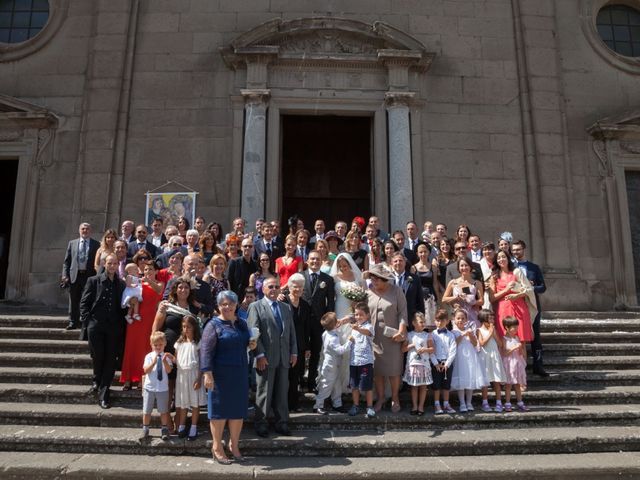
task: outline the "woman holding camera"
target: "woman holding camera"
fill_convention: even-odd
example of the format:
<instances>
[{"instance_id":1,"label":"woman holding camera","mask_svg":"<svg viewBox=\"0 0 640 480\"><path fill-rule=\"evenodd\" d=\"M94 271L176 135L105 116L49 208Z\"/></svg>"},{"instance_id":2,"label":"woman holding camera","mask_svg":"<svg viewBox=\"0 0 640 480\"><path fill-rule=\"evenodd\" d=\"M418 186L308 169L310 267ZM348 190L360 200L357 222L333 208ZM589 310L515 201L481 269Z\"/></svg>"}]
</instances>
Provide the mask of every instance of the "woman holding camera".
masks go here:
<instances>
[{"instance_id":1,"label":"woman holding camera","mask_svg":"<svg viewBox=\"0 0 640 480\"><path fill-rule=\"evenodd\" d=\"M457 260L457 269L461 276L450 281L442 298L442 303L447 303L453 307L462 309L467 313L468 323L478 328L480 325L477 316L478 309L482 304L484 300L484 292L482 282L473 279L472 274L471 261L466 257Z\"/></svg>"}]
</instances>

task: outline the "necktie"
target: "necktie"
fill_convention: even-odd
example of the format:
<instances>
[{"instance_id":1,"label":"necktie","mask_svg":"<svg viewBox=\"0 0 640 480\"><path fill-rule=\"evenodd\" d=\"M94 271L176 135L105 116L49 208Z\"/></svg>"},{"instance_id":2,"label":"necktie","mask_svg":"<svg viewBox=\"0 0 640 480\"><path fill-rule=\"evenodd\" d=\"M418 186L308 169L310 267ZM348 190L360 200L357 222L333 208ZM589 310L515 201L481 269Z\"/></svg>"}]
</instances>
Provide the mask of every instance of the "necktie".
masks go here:
<instances>
[{"instance_id":1,"label":"necktie","mask_svg":"<svg viewBox=\"0 0 640 480\"><path fill-rule=\"evenodd\" d=\"M317 273L311 273L311 290L314 291L317 283Z\"/></svg>"},{"instance_id":2,"label":"necktie","mask_svg":"<svg viewBox=\"0 0 640 480\"><path fill-rule=\"evenodd\" d=\"M272 304L272 309L274 317L275 318L279 328L281 336L282 334L284 329L282 320L278 306L278 303L274 301Z\"/></svg>"},{"instance_id":3,"label":"necktie","mask_svg":"<svg viewBox=\"0 0 640 480\"><path fill-rule=\"evenodd\" d=\"M157 364L156 368L157 374L157 379L162 382L163 376L161 355L158 355L157 360Z\"/></svg>"},{"instance_id":4,"label":"necktie","mask_svg":"<svg viewBox=\"0 0 640 480\"><path fill-rule=\"evenodd\" d=\"M446 333L447 331L446 327L441 329L437 329L437 333L442 334Z\"/></svg>"},{"instance_id":5,"label":"necktie","mask_svg":"<svg viewBox=\"0 0 640 480\"><path fill-rule=\"evenodd\" d=\"M82 239L80 243L80 247L78 253L78 262L82 264L86 262L87 258L86 249L86 243L84 239Z\"/></svg>"},{"instance_id":6,"label":"necktie","mask_svg":"<svg viewBox=\"0 0 640 480\"><path fill-rule=\"evenodd\" d=\"M267 243L266 244L266 253L271 257L272 252L271 247L271 243L269 242Z\"/></svg>"},{"instance_id":7,"label":"necktie","mask_svg":"<svg viewBox=\"0 0 640 480\"><path fill-rule=\"evenodd\" d=\"M403 286L403 275L398 275L396 278L396 285L402 288Z\"/></svg>"}]
</instances>

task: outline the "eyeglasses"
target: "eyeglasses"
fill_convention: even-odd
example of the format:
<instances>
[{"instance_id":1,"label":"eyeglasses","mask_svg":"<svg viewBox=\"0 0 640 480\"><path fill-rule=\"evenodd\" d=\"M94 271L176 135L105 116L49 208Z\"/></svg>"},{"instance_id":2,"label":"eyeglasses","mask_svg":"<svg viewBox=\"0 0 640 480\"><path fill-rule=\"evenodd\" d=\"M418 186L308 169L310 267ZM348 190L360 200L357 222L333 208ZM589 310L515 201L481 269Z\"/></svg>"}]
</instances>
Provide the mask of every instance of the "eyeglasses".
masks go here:
<instances>
[{"instance_id":1,"label":"eyeglasses","mask_svg":"<svg viewBox=\"0 0 640 480\"><path fill-rule=\"evenodd\" d=\"M174 247L178 247L182 246L182 243L174 243L173 245Z\"/></svg>"},{"instance_id":2,"label":"eyeglasses","mask_svg":"<svg viewBox=\"0 0 640 480\"><path fill-rule=\"evenodd\" d=\"M142 256L137 259L139 260L150 260L150 257L146 256Z\"/></svg>"},{"instance_id":3,"label":"eyeglasses","mask_svg":"<svg viewBox=\"0 0 640 480\"><path fill-rule=\"evenodd\" d=\"M455 247L455 251L467 250L466 249L466 247Z\"/></svg>"},{"instance_id":4,"label":"eyeglasses","mask_svg":"<svg viewBox=\"0 0 640 480\"><path fill-rule=\"evenodd\" d=\"M267 259L260 259L260 262L270 262L270 259L266 258Z\"/></svg>"}]
</instances>

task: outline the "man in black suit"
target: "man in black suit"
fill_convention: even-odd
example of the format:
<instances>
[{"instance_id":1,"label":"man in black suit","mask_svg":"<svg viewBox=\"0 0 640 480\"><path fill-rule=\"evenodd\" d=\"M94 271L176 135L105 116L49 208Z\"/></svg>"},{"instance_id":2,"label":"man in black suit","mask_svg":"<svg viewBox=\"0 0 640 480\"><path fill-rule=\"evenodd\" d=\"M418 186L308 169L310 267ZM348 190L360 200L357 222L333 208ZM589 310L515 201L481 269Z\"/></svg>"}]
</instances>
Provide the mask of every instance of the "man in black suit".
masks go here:
<instances>
[{"instance_id":1,"label":"man in black suit","mask_svg":"<svg viewBox=\"0 0 640 480\"><path fill-rule=\"evenodd\" d=\"M127 261L130 262L136 253L141 249L145 249L151 254L152 258L156 257L158 253L157 249L151 242L147 240L147 235L148 233L146 225L141 224L136 227L135 231L135 235L136 239L128 244L127 253Z\"/></svg>"},{"instance_id":2,"label":"man in black suit","mask_svg":"<svg viewBox=\"0 0 640 480\"><path fill-rule=\"evenodd\" d=\"M402 252L395 252L392 256L391 263L395 279L395 284L402 289L406 297L408 322L409 326L409 330L412 330L412 322L414 314L419 311L425 314L424 300L422 294L422 290L419 277L415 274L409 272L406 268L406 259Z\"/></svg>"},{"instance_id":3,"label":"man in black suit","mask_svg":"<svg viewBox=\"0 0 640 480\"><path fill-rule=\"evenodd\" d=\"M309 253L308 260L308 264L309 268L302 273L305 278L305 283L302 298L310 304L312 313L311 318L309 346L310 352L308 379L308 387L309 391L313 391L316 387L316 381L319 359L322 348L322 335L324 330L319 321L325 313L335 310L335 287L333 278L329 275L320 271L322 263L321 257L319 252L314 250Z\"/></svg>"},{"instance_id":4,"label":"man in black suit","mask_svg":"<svg viewBox=\"0 0 640 480\"><path fill-rule=\"evenodd\" d=\"M315 234L309 241L308 245L310 250L315 249L315 245L317 240L324 239L326 226L323 219L317 219L314 224L314 228Z\"/></svg>"},{"instance_id":5,"label":"man in black suit","mask_svg":"<svg viewBox=\"0 0 640 480\"><path fill-rule=\"evenodd\" d=\"M67 330L76 329L80 327L80 315L79 306L83 291L88 278L96 274L95 267L95 256L100 246L99 242L91 238L91 225L87 223L82 223L79 227L79 231L80 237L69 242L63 264L61 279L62 284L69 289L69 321L67 326Z\"/></svg>"},{"instance_id":6,"label":"man in black suit","mask_svg":"<svg viewBox=\"0 0 640 480\"><path fill-rule=\"evenodd\" d=\"M99 393L98 401L101 408L106 409L110 407L110 388L116 368L116 358L121 349L125 325L124 317L126 310L121 308L120 303L125 284L117 275L118 261L114 254L109 254L105 260L105 269L103 273L90 277L87 281L80 304L80 311L83 327L87 331L93 366L93 382L91 390Z\"/></svg>"},{"instance_id":7,"label":"man in black suit","mask_svg":"<svg viewBox=\"0 0 640 480\"><path fill-rule=\"evenodd\" d=\"M249 279L252 273L256 272L258 268L257 264L253 258L253 244L251 238L244 238L241 244L242 252L242 256L231 260L229 263L227 271L227 277L229 281L231 290L235 292L239 298L244 298L245 289L249 284Z\"/></svg>"},{"instance_id":8,"label":"man in black suit","mask_svg":"<svg viewBox=\"0 0 640 480\"><path fill-rule=\"evenodd\" d=\"M162 230L163 226L163 222L161 218L157 217L154 218L151 226L152 230L151 234L148 239L157 249L158 254L162 253L162 247L166 244L168 240Z\"/></svg>"},{"instance_id":9,"label":"man in black suit","mask_svg":"<svg viewBox=\"0 0 640 480\"><path fill-rule=\"evenodd\" d=\"M308 243L310 237L309 232L305 229L301 229L296 234L296 240L297 244L296 251L296 255L301 257L305 263L307 261L310 250Z\"/></svg>"},{"instance_id":10,"label":"man in black suit","mask_svg":"<svg viewBox=\"0 0 640 480\"><path fill-rule=\"evenodd\" d=\"M484 283L484 278L480 264L471 261L467 255L467 244L464 242L456 242L454 246L454 252L456 256L456 260L466 258L470 263L472 271L471 274L473 279ZM446 286L452 280L460 277L460 273L458 270L458 261L449 264L446 271Z\"/></svg>"},{"instance_id":11,"label":"man in black suit","mask_svg":"<svg viewBox=\"0 0 640 480\"><path fill-rule=\"evenodd\" d=\"M266 253L271 258L271 266L273 267L277 258L282 257L284 253L281 245L273 240L273 226L268 222L262 223L260 238L256 241L254 238L254 254L253 258L257 262L261 253Z\"/></svg>"}]
</instances>

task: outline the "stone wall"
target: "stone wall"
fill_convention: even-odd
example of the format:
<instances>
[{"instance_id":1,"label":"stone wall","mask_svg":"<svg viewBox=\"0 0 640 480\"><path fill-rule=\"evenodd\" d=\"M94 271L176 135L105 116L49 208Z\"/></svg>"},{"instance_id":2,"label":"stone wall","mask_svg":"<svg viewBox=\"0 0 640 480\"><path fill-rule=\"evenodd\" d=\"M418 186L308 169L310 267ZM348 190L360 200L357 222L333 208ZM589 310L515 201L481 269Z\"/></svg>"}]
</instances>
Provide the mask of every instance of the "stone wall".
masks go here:
<instances>
[{"instance_id":1,"label":"stone wall","mask_svg":"<svg viewBox=\"0 0 640 480\"><path fill-rule=\"evenodd\" d=\"M226 66L218 50L244 32L274 18L292 19L319 15L340 17L370 23L381 21L410 34L436 56L428 73L410 78L420 98L412 110L413 124L419 126L421 169L419 204L415 205L416 220L445 221L452 231L458 223L467 223L487 241L506 228L528 242L535 260L547 266L551 291L545 295L547 308L610 308L613 304L609 239L603 195L596 161L586 129L596 120L638 103L637 74L620 71L596 54L582 32L579 1L519 0L454 1L450 0L106 0L99 1L71 0L63 27L43 49L21 60L0 64L0 92L49 108L63 117L54 146L54 163L42 175L38 203L29 300L63 304L65 298L54 289L67 241L74 236L79 220L94 223L97 238L105 227L116 227L123 218L143 219L145 192L173 179L198 190L198 213L227 227L240 208L239 188L233 166L243 159L234 157L233 128L242 128L233 112L233 96L238 96L243 80Z\"/></svg>"}]
</instances>

